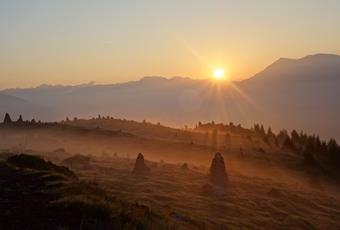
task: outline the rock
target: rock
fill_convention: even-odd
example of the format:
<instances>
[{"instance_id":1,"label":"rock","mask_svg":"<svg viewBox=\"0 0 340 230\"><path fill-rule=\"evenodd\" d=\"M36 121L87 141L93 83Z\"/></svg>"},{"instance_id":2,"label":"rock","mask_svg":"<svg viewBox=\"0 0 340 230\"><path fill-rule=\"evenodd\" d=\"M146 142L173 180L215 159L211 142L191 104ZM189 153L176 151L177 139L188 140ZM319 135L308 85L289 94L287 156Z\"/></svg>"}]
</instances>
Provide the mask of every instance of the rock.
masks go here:
<instances>
[{"instance_id":1,"label":"rock","mask_svg":"<svg viewBox=\"0 0 340 230\"><path fill-rule=\"evenodd\" d=\"M212 161L212 163L210 169L210 180L213 185L225 187L228 179L223 156L219 153L216 153Z\"/></svg>"},{"instance_id":2,"label":"rock","mask_svg":"<svg viewBox=\"0 0 340 230\"><path fill-rule=\"evenodd\" d=\"M144 157L142 153L139 153L137 157L133 171L133 173L138 174L142 174L150 172L150 168L146 166L145 162L144 161Z\"/></svg>"},{"instance_id":3,"label":"rock","mask_svg":"<svg viewBox=\"0 0 340 230\"><path fill-rule=\"evenodd\" d=\"M181 170L186 170L184 171L189 170L188 164L186 163L185 163L181 166Z\"/></svg>"}]
</instances>

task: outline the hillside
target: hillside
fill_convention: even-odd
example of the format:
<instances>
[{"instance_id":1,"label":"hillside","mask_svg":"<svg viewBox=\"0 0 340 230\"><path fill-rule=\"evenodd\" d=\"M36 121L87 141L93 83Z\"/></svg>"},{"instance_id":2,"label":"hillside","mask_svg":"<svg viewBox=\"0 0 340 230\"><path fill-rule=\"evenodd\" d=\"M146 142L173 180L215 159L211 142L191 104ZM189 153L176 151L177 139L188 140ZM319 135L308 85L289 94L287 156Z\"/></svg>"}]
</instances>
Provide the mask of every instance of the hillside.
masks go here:
<instances>
[{"instance_id":1,"label":"hillside","mask_svg":"<svg viewBox=\"0 0 340 230\"><path fill-rule=\"evenodd\" d=\"M74 154L116 156L129 158L139 152L147 153L149 158L156 161L163 161L178 163L189 162L199 165L209 165L211 152L218 151L228 155L229 159L238 161L241 157L243 162L248 162L256 164L265 164L269 167L278 167L300 169L305 169L309 165L322 175L336 179L340 176L336 166L340 164L340 148L335 140L323 140L314 135L308 135L302 132L298 133L294 130L290 133L285 130L275 133L271 129L265 130L263 126L256 124L250 129L244 128L240 125L216 123L198 123L195 128L177 129L147 122L138 122L130 120L98 117L87 120L82 119L68 120L58 123L14 122L0 124L0 135L3 139L0 143L0 149L17 152L35 150L52 153L57 149L63 149Z\"/></svg>"},{"instance_id":2,"label":"hillside","mask_svg":"<svg viewBox=\"0 0 340 230\"><path fill-rule=\"evenodd\" d=\"M339 191L324 184L322 179L278 169L271 169L263 165L261 170L250 165L243 165L233 161L226 160L229 180L225 193L214 195L208 195L204 193L202 188L208 181L208 170L195 167L189 164L189 170L184 170L178 165L149 162L151 170L150 174L145 176L132 176L131 172L134 162L122 159L114 159L100 158L95 161L93 169L79 171L83 178L91 179L95 173L99 185L105 187L113 194L125 197L130 200L135 200L166 216L169 220L176 221L181 229L249 229L259 226L265 229L336 229L340 227L337 218L340 212Z\"/></svg>"},{"instance_id":3,"label":"hillside","mask_svg":"<svg viewBox=\"0 0 340 230\"><path fill-rule=\"evenodd\" d=\"M0 162L0 185L7 188L1 194L5 204L10 207L0 223L6 228L18 225L18 220L23 227L40 223L35 229L43 229L47 224L72 229L78 229L85 224L87 229L118 229L124 226L128 229L140 228L145 229L163 229L167 227L171 229L230 229L248 228L259 225L269 229L339 229L337 217L340 213L339 184L340 146L331 142L327 143L315 137L304 134L289 134L283 131L277 134L265 131L263 127L257 124L250 130L234 124L199 123L194 129L176 129L156 124L101 117L96 119L67 121L59 123L13 122L0 124L0 159L9 159L5 162ZM211 187L209 167L217 150L224 156L228 179L225 187ZM144 174L133 173L136 157L141 151L145 157L145 164L149 171ZM41 156L32 160L26 155L14 155L23 152ZM18 192L25 194L21 199L14 199L19 196ZM39 196L39 202L34 203L34 197ZM37 221L37 217L44 217L44 221ZM334 160L330 161L329 156L335 156ZM61 173L67 176L57 177Z\"/></svg>"},{"instance_id":4,"label":"hillside","mask_svg":"<svg viewBox=\"0 0 340 230\"><path fill-rule=\"evenodd\" d=\"M34 156L22 155L13 155L5 162L0 162L0 184L7 189L1 190L0 207L3 212L0 227L8 229L15 227L41 229L52 226L56 229L64 228L73 229L85 228L90 229L135 229L136 227L144 229L162 229L166 228L175 229L214 229L229 228L233 229L250 228L256 224L271 229L284 229L288 228L301 229L338 229L339 225L337 218L340 209L337 189L329 185L321 178L296 172L268 168L261 170L250 166L244 167L232 161L227 161L229 180L227 189L217 194L205 194L201 187L209 182L207 168L198 168L191 165L185 170L178 165L159 162L146 161L151 170L148 175L132 175L131 171L135 160L117 157L91 157L91 168L81 169L72 169L79 178L69 177L53 172L54 168L60 167L42 160ZM23 158L30 161L39 162L44 171L16 159Z\"/></svg>"},{"instance_id":5,"label":"hillside","mask_svg":"<svg viewBox=\"0 0 340 230\"><path fill-rule=\"evenodd\" d=\"M80 229L134 229L138 227L148 228L151 224L159 229L167 225L166 220L153 213L144 206L136 204L130 203L126 200L120 200L93 184L78 180L74 177L72 172L65 168L46 161L36 156L26 155L21 154L12 156L5 161L0 161L0 185L3 188L0 193L0 229ZM59 172L59 168L63 172L66 170L65 174Z\"/></svg>"}]
</instances>

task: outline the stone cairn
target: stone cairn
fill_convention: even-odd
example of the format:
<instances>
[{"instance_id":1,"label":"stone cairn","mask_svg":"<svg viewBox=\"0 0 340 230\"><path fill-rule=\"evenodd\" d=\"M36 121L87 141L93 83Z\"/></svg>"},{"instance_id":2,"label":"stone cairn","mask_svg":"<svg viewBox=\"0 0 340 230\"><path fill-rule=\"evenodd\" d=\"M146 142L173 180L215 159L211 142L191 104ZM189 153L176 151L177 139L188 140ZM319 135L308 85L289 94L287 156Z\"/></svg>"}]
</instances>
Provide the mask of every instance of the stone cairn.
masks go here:
<instances>
[{"instance_id":1,"label":"stone cairn","mask_svg":"<svg viewBox=\"0 0 340 230\"><path fill-rule=\"evenodd\" d=\"M150 168L146 166L146 165L144 161L144 157L142 153L139 153L137 157L133 171L134 174L142 174L150 172Z\"/></svg>"},{"instance_id":2,"label":"stone cairn","mask_svg":"<svg viewBox=\"0 0 340 230\"><path fill-rule=\"evenodd\" d=\"M223 155L222 157L221 153L216 153L212 161L210 169L210 180L213 185L224 187L227 183L228 177L226 170Z\"/></svg>"}]
</instances>

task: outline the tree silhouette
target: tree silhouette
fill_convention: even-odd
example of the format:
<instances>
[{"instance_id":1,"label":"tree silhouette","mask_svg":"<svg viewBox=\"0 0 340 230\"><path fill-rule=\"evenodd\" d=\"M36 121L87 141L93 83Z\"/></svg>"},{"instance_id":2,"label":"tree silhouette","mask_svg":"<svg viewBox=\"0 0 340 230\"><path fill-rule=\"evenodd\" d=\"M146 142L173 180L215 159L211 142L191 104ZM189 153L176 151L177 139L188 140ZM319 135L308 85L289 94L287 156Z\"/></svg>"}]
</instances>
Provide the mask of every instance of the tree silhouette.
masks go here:
<instances>
[{"instance_id":1,"label":"tree silhouette","mask_svg":"<svg viewBox=\"0 0 340 230\"><path fill-rule=\"evenodd\" d=\"M331 139L328 143L327 148L329 160L332 163L330 164L336 165L340 164L340 148L337 143L334 139Z\"/></svg>"},{"instance_id":2,"label":"tree silhouette","mask_svg":"<svg viewBox=\"0 0 340 230\"><path fill-rule=\"evenodd\" d=\"M7 113L6 112L4 119L4 124L11 124L12 122L12 120L9 114Z\"/></svg>"},{"instance_id":3,"label":"tree silhouette","mask_svg":"<svg viewBox=\"0 0 340 230\"><path fill-rule=\"evenodd\" d=\"M260 129L260 133L261 135L265 135L265 130L263 125L261 125Z\"/></svg>"},{"instance_id":4,"label":"tree silhouette","mask_svg":"<svg viewBox=\"0 0 340 230\"><path fill-rule=\"evenodd\" d=\"M17 123L23 123L23 120L22 115L20 115L17 121Z\"/></svg>"},{"instance_id":5,"label":"tree silhouette","mask_svg":"<svg viewBox=\"0 0 340 230\"><path fill-rule=\"evenodd\" d=\"M304 160L306 164L311 165L315 164L314 150L313 141L311 138L309 138L306 144L304 152Z\"/></svg>"},{"instance_id":6,"label":"tree silhouette","mask_svg":"<svg viewBox=\"0 0 340 230\"><path fill-rule=\"evenodd\" d=\"M282 146L280 147L283 147L287 138L288 139L290 138L286 130L281 130L277 136L278 144Z\"/></svg>"},{"instance_id":7,"label":"tree silhouette","mask_svg":"<svg viewBox=\"0 0 340 230\"><path fill-rule=\"evenodd\" d=\"M291 133L291 138L292 144L293 144L295 148L299 147L299 146L301 143L300 137L296 130L293 130Z\"/></svg>"},{"instance_id":8,"label":"tree silhouette","mask_svg":"<svg viewBox=\"0 0 340 230\"><path fill-rule=\"evenodd\" d=\"M289 149L290 150L294 150L295 149L293 144L289 136L284 140L283 144L283 148Z\"/></svg>"},{"instance_id":9,"label":"tree silhouette","mask_svg":"<svg viewBox=\"0 0 340 230\"><path fill-rule=\"evenodd\" d=\"M272 131L271 127L269 127L267 133L268 136L273 136L274 135Z\"/></svg>"}]
</instances>

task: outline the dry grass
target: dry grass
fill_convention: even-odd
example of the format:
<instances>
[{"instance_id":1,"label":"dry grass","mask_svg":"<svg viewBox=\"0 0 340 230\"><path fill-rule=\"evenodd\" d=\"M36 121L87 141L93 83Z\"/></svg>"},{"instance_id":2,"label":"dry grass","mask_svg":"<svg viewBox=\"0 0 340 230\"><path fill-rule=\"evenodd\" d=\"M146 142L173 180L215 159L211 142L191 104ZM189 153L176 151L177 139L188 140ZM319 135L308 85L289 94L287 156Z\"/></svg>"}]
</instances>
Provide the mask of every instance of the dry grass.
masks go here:
<instances>
[{"instance_id":1,"label":"dry grass","mask_svg":"<svg viewBox=\"0 0 340 230\"><path fill-rule=\"evenodd\" d=\"M244 228L251 229L255 228L272 229L339 229L340 223L337 217L340 215L340 200L337 192L331 193L326 190L326 184L320 187L311 187L306 183L299 180L298 176L293 180L269 178L262 177L260 173L254 176L242 175L236 170L229 171L229 183L224 195L203 196L200 190L208 179L205 171L182 171L178 165L165 167L160 164L152 169L152 173L146 176L135 176L131 174L133 161L119 159L119 161L105 162L97 161L95 166L92 170L79 172L82 178L86 180L95 181L103 188L111 194L122 199L143 204L165 217L175 225L190 229L234 229Z\"/></svg>"},{"instance_id":2,"label":"dry grass","mask_svg":"<svg viewBox=\"0 0 340 230\"><path fill-rule=\"evenodd\" d=\"M143 225L153 229L169 227L175 229L287 229L340 229L340 198L339 183L334 182L324 174L306 170L302 163L303 157L296 153L268 147L260 151L263 143L253 137L245 143L243 138L235 135L233 141L234 145L224 151L229 178L227 190L219 195L206 196L201 193L202 186L208 182L207 167L215 150L211 147L176 141L165 138L161 140L140 137L110 130L79 128L53 125L31 129L0 130L0 135L3 139L1 148L13 148L14 143L22 143L17 148L35 149L47 159L60 163L67 157L77 153L86 155L91 154L92 166L87 169L76 169L76 173L79 178L91 183L91 189L79 187L81 194L87 193L91 197L83 200L95 206L97 197L104 197L104 205L115 209L127 206L121 215L129 222L137 220ZM146 163L151 167L151 174L143 176L131 175L135 157L138 152L143 152L147 160L154 160ZM181 170L180 165L184 162L189 163L190 171ZM154 215L151 219L145 216L145 209L150 209ZM66 148L66 153L51 152L57 148ZM161 162L161 158L167 162L178 162L178 165ZM243 146L244 154L240 156L239 147ZM162 128L164 135L172 130ZM73 201L76 205L79 197L75 196ZM116 206L117 200L124 204ZM114 157L114 153L118 153L118 157ZM150 136L156 134L150 131Z\"/></svg>"}]
</instances>

